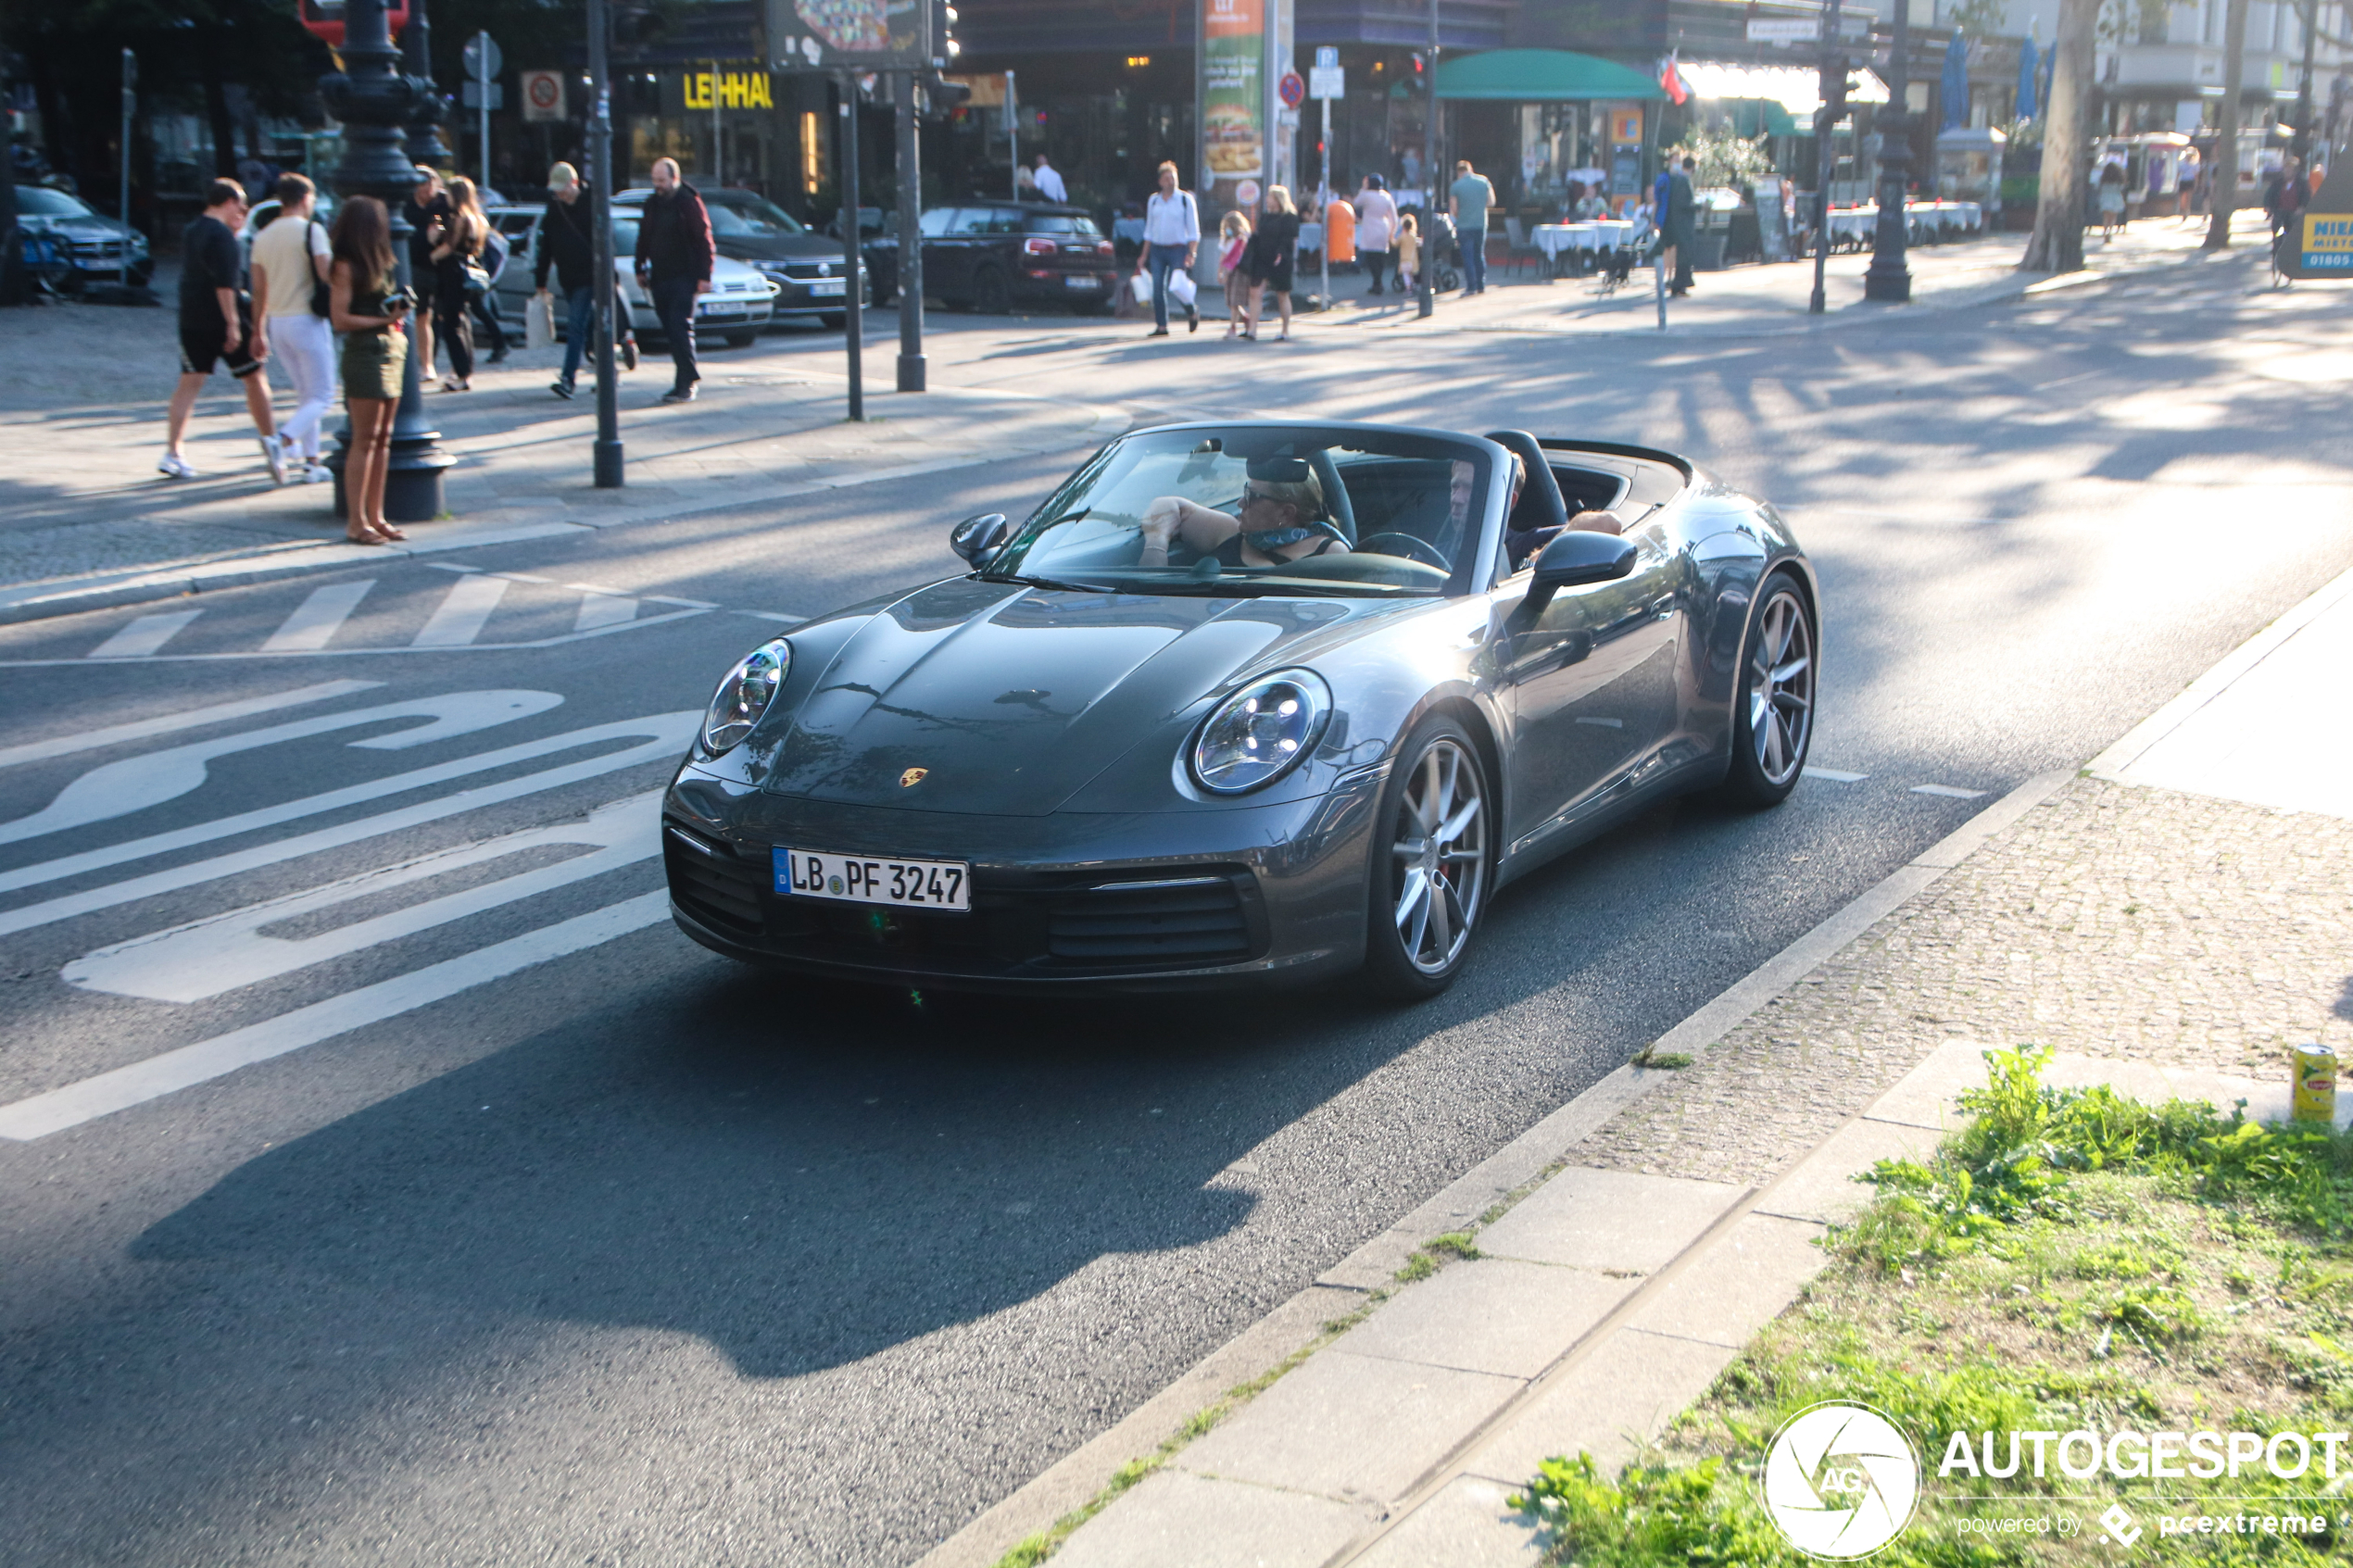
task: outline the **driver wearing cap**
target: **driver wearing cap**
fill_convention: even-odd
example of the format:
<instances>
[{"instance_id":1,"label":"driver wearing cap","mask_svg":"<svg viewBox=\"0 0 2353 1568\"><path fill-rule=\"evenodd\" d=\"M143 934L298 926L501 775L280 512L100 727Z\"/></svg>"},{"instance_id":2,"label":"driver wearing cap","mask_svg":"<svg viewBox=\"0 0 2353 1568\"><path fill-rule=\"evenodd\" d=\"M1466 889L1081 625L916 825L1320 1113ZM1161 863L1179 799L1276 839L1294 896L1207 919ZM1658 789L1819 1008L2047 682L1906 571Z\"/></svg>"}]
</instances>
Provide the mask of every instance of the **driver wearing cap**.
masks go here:
<instances>
[{"instance_id":1,"label":"driver wearing cap","mask_svg":"<svg viewBox=\"0 0 2353 1568\"><path fill-rule=\"evenodd\" d=\"M1347 553L1349 546L1338 527L1327 520L1322 488L1310 463L1299 458L1265 458L1250 460L1238 517L1171 495L1152 500L1140 520L1143 543L1138 564L1146 567L1166 566L1172 541L1177 541L1228 568L1265 568L1328 553Z\"/></svg>"}]
</instances>

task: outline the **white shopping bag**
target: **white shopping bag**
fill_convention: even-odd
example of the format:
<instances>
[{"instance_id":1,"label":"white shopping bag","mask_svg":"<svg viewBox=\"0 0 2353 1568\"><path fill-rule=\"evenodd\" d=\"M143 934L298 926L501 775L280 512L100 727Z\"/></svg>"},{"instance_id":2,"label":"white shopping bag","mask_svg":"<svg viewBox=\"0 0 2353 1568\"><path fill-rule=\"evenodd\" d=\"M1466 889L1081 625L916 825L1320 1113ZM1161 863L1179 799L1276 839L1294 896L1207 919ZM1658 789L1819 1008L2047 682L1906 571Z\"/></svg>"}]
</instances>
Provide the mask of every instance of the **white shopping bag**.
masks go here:
<instances>
[{"instance_id":1,"label":"white shopping bag","mask_svg":"<svg viewBox=\"0 0 2353 1568\"><path fill-rule=\"evenodd\" d=\"M1150 308L1153 296L1152 282L1148 271L1140 269L1129 281L1128 290L1138 308Z\"/></svg>"},{"instance_id":2,"label":"white shopping bag","mask_svg":"<svg viewBox=\"0 0 2353 1568\"><path fill-rule=\"evenodd\" d=\"M556 343L552 299L547 295L535 294L530 298L525 310L525 345L527 349L540 349L553 346Z\"/></svg>"},{"instance_id":3,"label":"white shopping bag","mask_svg":"<svg viewBox=\"0 0 2353 1568\"><path fill-rule=\"evenodd\" d=\"M1189 307L1195 303L1199 288L1189 272L1178 270L1169 273L1168 290L1173 299L1179 306Z\"/></svg>"}]
</instances>

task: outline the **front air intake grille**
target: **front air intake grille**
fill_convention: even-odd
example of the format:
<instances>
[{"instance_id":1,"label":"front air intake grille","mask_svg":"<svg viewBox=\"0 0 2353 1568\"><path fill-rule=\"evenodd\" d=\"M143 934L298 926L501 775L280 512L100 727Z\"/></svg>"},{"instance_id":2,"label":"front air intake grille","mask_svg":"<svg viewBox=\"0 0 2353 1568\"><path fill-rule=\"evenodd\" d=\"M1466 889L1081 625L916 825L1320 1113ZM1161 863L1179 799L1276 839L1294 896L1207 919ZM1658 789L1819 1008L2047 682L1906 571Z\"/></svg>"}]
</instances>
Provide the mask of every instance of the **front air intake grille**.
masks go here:
<instances>
[{"instance_id":1,"label":"front air intake grille","mask_svg":"<svg viewBox=\"0 0 2353 1568\"><path fill-rule=\"evenodd\" d=\"M1231 875L1105 885L1054 897L1048 909L1047 946L1051 958L1063 962L1101 966L1168 963L1211 963L1248 959L1254 945L1240 895Z\"/></svg>"},{"instance_id":2,"label":"front air intake grille","mask_svg":"<svg viewBox=\"0 0 2353 1568\"><path fill-rule=\"evenodd\" d=\"M761 898L769 880L762 863L749 863L737 858L730 846L671 824L664 832L664 858L672 897L696 918L724 932L750 935L759 934L763 926Z\"/></svg>"}]
</instances>

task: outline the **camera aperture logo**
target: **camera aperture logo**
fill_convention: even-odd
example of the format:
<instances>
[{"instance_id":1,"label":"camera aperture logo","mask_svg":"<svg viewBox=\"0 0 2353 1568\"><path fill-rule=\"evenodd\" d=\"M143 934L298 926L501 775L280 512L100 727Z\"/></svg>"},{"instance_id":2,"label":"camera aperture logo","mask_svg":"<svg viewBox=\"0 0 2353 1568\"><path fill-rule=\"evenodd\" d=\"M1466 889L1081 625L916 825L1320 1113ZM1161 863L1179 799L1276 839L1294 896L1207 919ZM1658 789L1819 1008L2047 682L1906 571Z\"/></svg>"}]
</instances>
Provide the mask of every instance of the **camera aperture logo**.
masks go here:
<instances>
[{"instance_id":1,"label":"camera aperture logo","mask_svg":"<svg viewBox=\"0 0 2353 1568\"><path fill-rule=\"evenodd\" d=\"M1827 1401L1800 1411L1780 1428L1768 1450L1762 1484L1765 1511L1794 1549L1815 1559L1844 1561L1869 1557L1895 1538L1911 1520L1919 1499L1921 1468L1918 1454L1905 1434L1881 1411L1853 1402Z\"/></svg>"}]
</instances>

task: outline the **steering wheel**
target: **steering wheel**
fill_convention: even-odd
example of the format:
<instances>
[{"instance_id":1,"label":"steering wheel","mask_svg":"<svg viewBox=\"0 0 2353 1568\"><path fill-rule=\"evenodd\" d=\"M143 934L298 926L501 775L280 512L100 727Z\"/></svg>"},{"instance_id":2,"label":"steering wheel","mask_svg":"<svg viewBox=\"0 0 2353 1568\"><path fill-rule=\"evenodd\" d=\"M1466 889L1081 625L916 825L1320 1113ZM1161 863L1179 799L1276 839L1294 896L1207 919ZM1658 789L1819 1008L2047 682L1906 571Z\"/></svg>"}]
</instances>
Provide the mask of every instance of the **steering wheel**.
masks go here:
<instances>
[{"instance_id":1,"label":"steering wheel","mask_svg":"<svg viewBox=\"0 0 2353 1568\"><path fill-rule=\"evenodd\" d=\"M1411 559L1443 571L1452 571L1452 564L1437 548L1419 537L1403 532L1385 532L1373 534L1359 541L1355 548L1358 553L1383 554Z\"/></svg>"}]
</instances>

